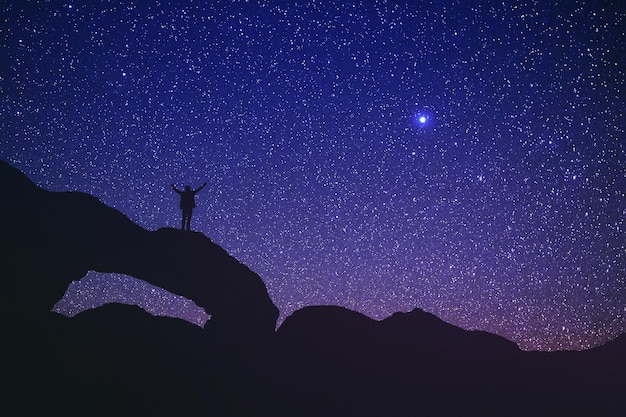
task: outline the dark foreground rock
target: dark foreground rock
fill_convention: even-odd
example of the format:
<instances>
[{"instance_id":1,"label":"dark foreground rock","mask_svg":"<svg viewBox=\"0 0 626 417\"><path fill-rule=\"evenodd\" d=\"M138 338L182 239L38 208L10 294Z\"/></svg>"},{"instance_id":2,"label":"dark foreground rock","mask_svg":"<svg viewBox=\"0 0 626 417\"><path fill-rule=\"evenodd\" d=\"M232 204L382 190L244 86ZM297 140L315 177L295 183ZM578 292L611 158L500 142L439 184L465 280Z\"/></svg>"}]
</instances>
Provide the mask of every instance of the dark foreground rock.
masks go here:
<instances>
[{"instance_id":1,"label":"dark foreground rock","mask_svg":"<svg viewBox=\"0 0 626 417\"><path fill-rule=\"evenodd\" d=\"M230 332L269 334L274 332L279 311L272 302L261 278L236 260L202 234L167 228L151 232L139 227L118 211L106 206L92 196L76 192L55 193L40 189L21 173L0 161L0 186L5 196L0 204L0 214L3 220L2 252L5 258L4 267L8 269L3 285L10 287L4 307L19 310L21 314L47 313L64 293L69 283L83 277L89 270L127 274L191 299L212 316L212 325Z\"/></svg>"},{"instance_id":2,"label":"dark foreground rock","mask_svg":"<svg viewBox=\"0 0 626 417\"><path fill-rule=\"evenodd\" d=\"M68 416L438 416L623 416L626 409L626 340L623 335L606 345L583 352L524 352L507 339L489 333L463 330L419 309L378 321L339 306L309 306L294 313L274 332L278 312L259 277L201 234L168 229L151 232L138 227L122 214L81 193L50 193L35 186L28 178L5 163L0 163L0 185L6 194L0 203L0 318L3 331L3 398L0 414L11 416L63 415ZM151 316L139 307L111 304L69 318L49 311L72 281L82 278L88 270L125 273L192 299L213 316L204 329L178 319Z\"/></svg>"}]
</instances>

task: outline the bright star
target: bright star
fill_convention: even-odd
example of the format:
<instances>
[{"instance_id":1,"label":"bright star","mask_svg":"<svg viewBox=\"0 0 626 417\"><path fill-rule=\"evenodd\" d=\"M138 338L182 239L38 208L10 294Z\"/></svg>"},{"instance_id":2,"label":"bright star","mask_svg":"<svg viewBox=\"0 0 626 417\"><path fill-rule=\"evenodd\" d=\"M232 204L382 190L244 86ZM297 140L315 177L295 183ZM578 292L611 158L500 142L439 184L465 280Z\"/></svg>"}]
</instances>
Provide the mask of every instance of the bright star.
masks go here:
<instances>
[{"instance_id":1,"label":"bright star","mask_svg":"<svg viewBox=\"0 0 626 417\"><path fill-rule=\"evenodd\" d=\"M413 114L411 122L414 127L421 130L426 128L430 125L432 121L432 113L427 110L423 109Z\"/></svg>"}]
</instances>

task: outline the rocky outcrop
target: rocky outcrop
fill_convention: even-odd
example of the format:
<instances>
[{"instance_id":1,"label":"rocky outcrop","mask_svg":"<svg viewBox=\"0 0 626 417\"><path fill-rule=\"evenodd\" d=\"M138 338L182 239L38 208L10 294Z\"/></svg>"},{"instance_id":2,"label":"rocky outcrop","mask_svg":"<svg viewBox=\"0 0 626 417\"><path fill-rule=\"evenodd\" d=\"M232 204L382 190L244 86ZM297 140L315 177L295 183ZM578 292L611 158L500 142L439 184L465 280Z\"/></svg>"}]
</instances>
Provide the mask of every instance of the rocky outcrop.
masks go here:
<instances>
[{"instance_id":1,"label":"rocky outcrop","mask_svg":"<svg viewBox=\"0 0 626 417\"><path fill-rule=\"evenodd\" d=\"M0 161L0 186L5 194L0 201L0 323L3 333L3 415L128 416L334 416L485 416L624 415L623 383L626 377L626 341L624 335L600 347L581 352L521 352L514 343L490 333L460 329L419 308L378 321L357 312L338 306L309 306L295 312L275 331L278 312L259 277L200 233L166 229L147 231L131 222L127 217L86 194L49 192L39 188L18 171ZM82 278L88 270L128 274L189 298L213 316L204 329L179 319L152 316L136 306L110 304L69 318L49 311L72 281Z\"/></svg>"},{"instance_id":2,"label":"rocky outcrop","mask_svg":"<svg viewBox=\"0 0 626 417\"><path fill-rule=\"evenodd\" d=\"M49 192L39 188L24 175L4 162L0 162L0 186L4 194L0 207L0 218L8 220L4 226L1 240L3 261L6 273L4 286L11 289L3 292L3 308L25 314L46 314L61 297L70 282L82 278L89 270L127 274L191 299L213 317L209 328L233 334L270 335L274 332L279 311L272 302L260 277L251 271L201 233L188 232L167 228L149 232L132 222L120 212L103 204L91 195L75 192Z\"/></svg>"}]
</instances>

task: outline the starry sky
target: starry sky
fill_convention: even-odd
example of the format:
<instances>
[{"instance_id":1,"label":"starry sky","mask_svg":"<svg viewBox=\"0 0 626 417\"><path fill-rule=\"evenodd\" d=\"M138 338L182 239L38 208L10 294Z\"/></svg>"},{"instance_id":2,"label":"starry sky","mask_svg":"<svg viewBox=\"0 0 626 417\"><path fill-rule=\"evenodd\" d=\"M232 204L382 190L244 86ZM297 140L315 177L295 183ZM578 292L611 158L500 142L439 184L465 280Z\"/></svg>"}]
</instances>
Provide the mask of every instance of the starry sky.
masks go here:
<instances>
[{"instance_id":1,"label":"starry sky","mask_svg":"<svg viewBox=\"0 0 626 417\"><path fill-rule=\"evenodd\" d=\"M419 307L463 328L486 330L509 338L526 350L585 349L605 342L626 331L626 159L624 149L626 137L626 5L619 1L365 1L348 3L327 1L157 1L1 1L0 30L0 157L27 174L37 185L52 191L75 190L90 193L149 230L180 226L179 196L169 187L209 185L198 194L191 228L203 233L261 276L283 318L306 305L339 304L377 319ZM64 302L67 314L109 300L135 302L168 315L181 315L196 323L207 319L187 302L126 278L93 273L70 289Z\"/></svg>"}]
</instances>

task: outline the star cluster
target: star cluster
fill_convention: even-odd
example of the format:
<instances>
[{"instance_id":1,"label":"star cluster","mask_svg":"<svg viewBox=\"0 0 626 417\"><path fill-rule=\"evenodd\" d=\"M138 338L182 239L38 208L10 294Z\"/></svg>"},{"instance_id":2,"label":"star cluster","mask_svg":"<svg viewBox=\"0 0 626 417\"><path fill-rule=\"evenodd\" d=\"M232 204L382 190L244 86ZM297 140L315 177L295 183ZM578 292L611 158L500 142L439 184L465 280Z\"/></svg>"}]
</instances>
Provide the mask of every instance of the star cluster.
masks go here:
<instances>
[{"instance_id":1,"label":"star cluster","mask_svg":"<svg viewBox=\"0 0 626 417\"><path fill-rule=\"evenodd\" d=\"M148 229L180 226L178 197L168 186L210 184L198 195L192 225L262 276L283 318L305 305L340 304L378 319L419 306L462 328L486 330L505 336L526 349L582 349L603 343L626 331L625 153L626 8L617 1L522 2L390 1L335 2L310 0L301 2L264 1L160 2L118 1L6 2L2 3L0 78L0 155L47 190L89 192ZM68 293L69 310L94 302L84 291L180 315L188 306L141 285L95 275L81 290Z\"/></svg>"}]
</instances>

